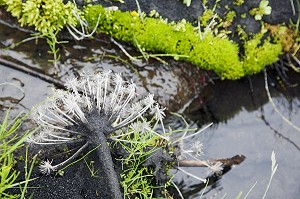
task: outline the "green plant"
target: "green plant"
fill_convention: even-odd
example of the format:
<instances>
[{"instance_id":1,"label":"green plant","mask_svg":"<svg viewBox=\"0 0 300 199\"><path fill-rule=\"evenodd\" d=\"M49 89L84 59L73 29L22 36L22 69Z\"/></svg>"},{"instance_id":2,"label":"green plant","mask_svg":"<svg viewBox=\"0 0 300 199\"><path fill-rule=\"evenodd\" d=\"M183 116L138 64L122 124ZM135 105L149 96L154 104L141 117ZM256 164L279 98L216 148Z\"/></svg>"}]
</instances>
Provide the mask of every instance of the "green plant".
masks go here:
<instances>
[{"instance_id":1,"label":"green plant","mask_svg":"<svg viewBox=\"0 0 300 199\"><path fill-rule=\"evenodd\" d=\"M236 16L236 12L234 11L230 11L226 14L225 19L225 20L222 24L223 27L229 27L232 23L234 19Z\"/></svg>"},{"instance_id":2,"label":"green plant","mask_svg":"<svg viewBox=\"0 0 300 199\"><path fill-rule=\"evenodd\" d=\"M22 122L26 117L28 115L20 116L20 115L10 122L8 121L9 111L7 111L6 115L3 120L0 127L0 174L1 178L0 183L0 198L2 199L21 198L25 198L25 193L27 186L28 182L31 181L30 176L33 167L33 163L30 168L27 172L27 163L28 161L26 152L25 171L25 181L21 182L16 182L17 178L19 177L20 171L15 170L14 168L16 161L14 158L14 152L18 149L23 146L23 142L34 132L25 131L24 135L20 136L16 135L16 131L18 131L20 127ZM24 184L26 185L21 189L21 194L15 194L13 195L8 192L9 189L22 187L20 186Z\"/></svg>"},{"instance_id":3,"label":"green plant","mask_svg":"<svg viewBox=\"0 0 300 199\"><path fill-rule=\"evenodd\" d=\"M88 166L89 172L90 170L91 177L98 177L100 176L96 175L98 173L99 169L95 170L94 163L94 161L90 161L89 164L86 160L86 159L83 160L85 161L87 168Z\"/></svg>"},{"instance_id":4,"label":"green plant","mask_svg":"<svg viewBox=\"0 0 300 199\"><path fill-rule=\"evenodd\" d=\"M189 7L191 3L192 0L183 0L183 3L187 5L187 7Z\"/></svg>"},{"instance_id":5,"label":"green plant","mask_svg":"<svg viewBox=\"0 0 300 199\"><path fill-rule=\"evenodd\" d=\"M62 0L55 0L51 1L43 0L29 0L25 1L19 0L2 0L4 4L7 8L7 11L11 12L12 16L16 17L21 25L22 26L33 26L37 32L38 37L45 37L49 45L50 49L49 53L53 55L53 60L48 60L53 62L55 69L58 69L57 62L60 58L59 51L56 44L66 43L64 42L59 42L56 37L59 31L60 31L66 26L74 38L76 35L70 30L74 30L76 25L79 23L84 31L83 26L84 22L80 18L82 13L70 0L66 3ZM79 32L80 36L90 36L83 33Z\"/></svg>"},{"instance_id":6,"label":"green plant","mask_svg":"<svg viewBox=\"0 0 300 199\"><path fill-rule=\"evenodd\" d=\"M11 12L12 16L17 17L22 27L23 26L34 26L35 29L43 34L48 34L49 32L53 32L58 31L68 24L75 26L78 21L73 14L75 10L75 5L69 1L64 5L63 0L55 0L51 1L43 0L29 0L25 1L19 0L3 0L3 1L7 7L7 11ZM76 12L80 12L77 9Z\"/></svg>"},{"instance_id":7,"label":"green plant","mask_svg":"<svg viewBox=\"0 0 300 199\"><path fill-rule=\"evenodd\" d=\"M262 0L260 3L258 8L251 9L249 13L254 16L255 20L256 20L260 21L264 15L270 15L272 10L272 9L269 5L268 6L269 2L268 0Z\"/></svg>"},{"instance_id":8,"label":"green plant","mask_svg":"<svg viewBox=\"0 0 300 199\"><path fill-rule=\"evenodd\" d=\"M128 142L118 142L126 152L127 156L120 160L122 164L121 185L123 187L124 197L129 198L142 198L144 199L153 198L154 190L162 189L166 193L165 185L169 184L171 178L167 179L166 182L161 182L161 185L157 185L155 182L155 175L158 176L160 175L158 170L156 171L154 167L147 166L147 162L151 157L156 155L156 151L160 150L165 147L166 141L155 135L151 131L141 134L141 132L135 132L132 134L120 137L119 140L125 140ZM166 170L164 171L167 172L167 171L171 164L165 161ZM132 129L128 128L127 133L132 131ZM166 174L166 178L168 178L167 173Z\"/></svg>"},{"instance_id":9,"label":"green plant","mask_svg":"<svg viewBox=\"0 0 300 199\"><path fill-rule=\"evenodd\" d=\"M234 5L240 6L244 4L244 0L236 0L232 3L234 3Z\"/></svg>"},{"instance_id":10,"label":"green plant","mask_svg":"<svg viewBox=\"0 0 300 199\"><path fill-rule=\"evenodd\" d=\"M23 3L21 0L4 0L7 6L8 11L18 18L22 25L33 25L38 30L42 32L42 35L47 37L47 41L51 49L50 53L53 54L53 58L54 66L56 66L59 56L56 44L59 43L55 37L58 32L65 26L76 39L81 39L92 36L97 27L97 32L108 34L115 38L132 44L138 48L146 60L148 51L158 54L178 55L174 59L184 60L192 63L204 69L214 71L224 79L238 79L249 74L249 71L256 72L265 67L265 63L269 64L278 60L278 50L273 53L268 51L267 55L272 55L267 60L257 52L266 49L274 46L266 42L262 48L253 48L249 47L251 40L243 46L246 50L244 56L240 56L238 45L227 37L228 31L218 31L219 24L213 19L217 18L220 22L219 16L213 14L218 2L217 0L213 9L207 9L201 18L197 29L190 23L183 20L176 23L172 22L168 24L168 20L161 17L154 11L150 14L155 18L147 17L139 10L139 14L135 11L129 12L124 12L111 8L104 8L100 5L87 5L81 12L75 5L70 3L63 4L61 0L50 1L40 0L29 0ZM266 0L263 0L260 4L260 8L252 11L257 14L262 13L266 14L270 11ZM228 12L225 22L223 24L225 27L231 23L235 16L235 12ZM244 64L245 60L249 60L249 58L256 61L253 67L249 63ZM90 35L85 32L88 27L96 27ZM75 24L80 24L82 32L75 28ZM59 5L57 9L52 12L53 4ZM201 26L205 26L204 32L201 31Z\"/></svg>"},{"instance_id":11,"label":"green plant","mask_svg":"<svg viewBox=\"0 0 300 199\"><path fill-rule=\"evenodd\" d=\"M53 60L48 60L48 61L53 63L55 68L55 69L59 70L58 69L57 61L58 62L60 58L59 50L61 49L57 48L57 44L68 43L67 41L58 41L57 39L57 35L59 31L58 30L54 32L51 32L51 31L44 34L44 38L45 37L48 44L50 48L50 52L49 50L48 53L53 55Z\"/></svg>"},{"instance_id":12,"label":"green plant","mask_svg":"<svg viewBox=\"0 0 300 199\"><path fill-rule=\"evenodd\" d=\"M282 52L282 47L281 43L277 41L271 42L270 38L268 38L264 40L263 39L264 34L262 33L258 33L260 34L255 35L253 39L246 41L245 40L244 49L245 53L244 60L243 59L244 65L245 73L250 75L261 71L264 67L264 66L272 64L273 62L278 60L279 56Z\"/></svg>"},{"instance_id":13,"label":"green plant","mask_svg":"<svg viewBox=\"0 0 300 199\"><path fill-rule=\"evenodd\" d=\"M257 73L267 65L278 60L278 56L281 52L279 43L264 42L260 47L258 36L246 43L244 47L246 50L244 56L240 56L238 45L227 38L222 38L213 35L209 26L202 34L201 30L195 31L195 27L188 22L170 23L160 18L155 18L145 17L143 23L139 17L128 12L123 12L119 10L114 11L108 10L99 5L89 5L84 9L86 21L93 26L96 24L99 13L103 16L100 20L97 32L108 34L117 39L130 43L134 45L143 52L147 51L160 53L180 55L182 57L176 56L179 60L183 60L188 61L206 70L213 70L224 79L237 79L249 74ZM234 13L230 13L230 19L234 18ZM251 59L255 60L253 65L249 64ZM254 42L258 42L254 48Z\"/></svg>"}]
</instances>

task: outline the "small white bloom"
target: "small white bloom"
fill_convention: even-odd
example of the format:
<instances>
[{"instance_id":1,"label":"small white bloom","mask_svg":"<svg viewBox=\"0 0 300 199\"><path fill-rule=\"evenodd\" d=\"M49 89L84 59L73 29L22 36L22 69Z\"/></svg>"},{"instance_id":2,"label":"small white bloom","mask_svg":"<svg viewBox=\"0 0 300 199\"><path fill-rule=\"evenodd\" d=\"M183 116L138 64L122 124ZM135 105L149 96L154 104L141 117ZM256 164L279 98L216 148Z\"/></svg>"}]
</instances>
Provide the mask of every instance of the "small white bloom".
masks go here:
<instances>
[{"instance_id":1,"label":"small white bloom","mask_svg":"<svg viewBox=\"0 0 300 199\"><path fill-rule=\"evenodd\" d=\"M200 156L204 154L203 151L203 144L199 141L194 142L192 145L191 143L191 147L190 149L195 155L196 156Z\"/></svg>"},{"instance_id":2,"label":"small white bloom","mask_svg":"<svg viewBox=\"0 0 300 199\"><path fill-rule=\"evenodd\" d=\"M82 99L77 95L67 94L63 100L64 102L64 107L67 113L70 113L74 115L83 122L87 122L86 121L84 114L79 106L79 105L82 101Z\"/></svg>"},{"instance_id":3,"label":"small white bloom","mask_svg":"<svg viewBox=\"0 0 300 199\"><path fill-rule=\"evenodd\" d=\"M143 133L149 131L150 128L151 130L151 127L149 123L150 122L144 121L141 123L140 122L141 126L140 133Z\"/></svg>"},{"instance_id":4,"label":"small white bloom","mask_svg":"<svg viewBox=\"0 0 300 199\"><path fill-rule=\"evenodd\" d=\"M154 95L152 94L148 94L148 96L144 98L143 102L144 104L144 105L148 106L152 106L155 102L154 98L153 100Z\"/></svg>"},{"instance_id":5,"label":"small white bloom","mask_svg":"<svg viewBox=\"0 0 300 199\"><path fill-rule=\"evenodd\" d=\"M143 108L142 104L139 102L135 102L137 103L133 103L130 107L130 109L129 107L127 111L130 115L130 113L136 113L140 112Z\"/></svg>"},{"instance_id":6,"label":"small white bloom","mask_svg":"<svg viewBox=\"0 0 300 199\"><path fill-rule=\"evenodd\" d=\"M113 75L113 81L116 86L117 87L124 84L122 83L124 82L120 74L118 73L117 73Z\"/></svg>"},{"instance_id":7,"label":"small white bloom","mask_svg":"<svg viewBox=\"0 0 300 199\"><path fill-rule=\"evenodd\" d=\"M223 166L222 162L216 162L216 163L211 165L209 164L208 168L209 168L211 173L221 174L219 173L221 173L223 169L222 164Z\"/></svg>"},{"instance_id":8,"label":"small white bloom","mask_svg":"<svg viewBox=\"0 0 300 199\"><path fill-rule=\"evenodd\" d=\"M56 168L50 164L52 164L52 160L51 163L48 159L47 161L42 161L41 166L40 164L39 169L41 173L49 175L51 172L56 170Z\"/></svg>"},{"instance_id":9,"label":"small white bloom","mask_svg":"<svg viewBox=\"0 0 300 199\"><path fill-rule=\"evenodd\" d=\"M164 110L167 108L163 107L165 108L160 108L159 104L157 102L155 106L151 108L151 114L154 114L155 119L161 121L165 118L165 115Z\"/></svg>"},{"instance_id":10,"label":"small white bloom","mask_svg":"<svg viewBox=\"0 0 300 199\"><path fill-rule=\"evenodd\" d=\"M73 77L75 78L67 79L67 80L65 84L66 88L70 91L73 91L74 93L78 93L77 87L78 89L81 85L80 82L77 78Z\"/></svg>"},{"instance_id":11,"label":"small white bloom","mask_svg":"<svg viewBox=\"0 0 300 199\"><path fill-rule=\"evenodd\" d=\"M27 137L25 141L29 146L34 146L32 145L36 144L35 136L34 135L30 135L32 136Z\"/></svg>"},{"instance_id":12,"label":"small white bloom","mask_svg":"<svg viewBox=\"0 0 300 199\"><path fill-rule=\"evenodd\" d=\"M34 140L39 143L43 142L47 137L47 132L46 128L44 129L34 136ZM43 131L44 130L46 131Z\"/></svg>"},{"instance_id":13,"label":"small white bloom","mask_svg":"<svg viewBox=\"0 0 300 199\"><path fill-rule=\"evenodd\" d=\"M135 133L136 133L140 132L141 128L140 122L135 122L130 124L130 129Z\"/></svg>"},{"instance_id":14,"label":"small white bloom","mask_svg":"<svg viewBox=\"0 0 300 199\"><path fill-rule=\"evenodd\" d=\"M66 93L66 91L57 89L54 89L53 92L52 96L52 100L56 101L60 99L64 98L64 96Z\"/></svg>"}]
</instances>

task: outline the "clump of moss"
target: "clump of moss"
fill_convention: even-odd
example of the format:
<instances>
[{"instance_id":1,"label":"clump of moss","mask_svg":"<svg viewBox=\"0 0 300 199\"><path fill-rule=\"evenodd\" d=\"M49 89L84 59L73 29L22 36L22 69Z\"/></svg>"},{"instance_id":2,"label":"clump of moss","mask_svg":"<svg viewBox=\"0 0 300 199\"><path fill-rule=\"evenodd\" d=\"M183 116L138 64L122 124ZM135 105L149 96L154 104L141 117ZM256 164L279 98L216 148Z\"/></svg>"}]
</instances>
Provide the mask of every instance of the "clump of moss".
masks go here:
<instances>
[{"instance_id":1,"label":"clump of moss","mask_svg":"<svg viewBox=\"0 0 300 199\"><path fill-rule=\"evenodd\" d=\"M222 25L224 26L222 27L229 27L232 23L233 21L236 17L236 12L234 11L230 11L226 14L225 19L225 20Z\"/></svg>"},{"instance_id":2,"label":"clump of moss","mask_svg":"<svg viewBox=\"0 0 300 199\"><path fill-rule=\"evenodd\" d=\"M244 4L244 0L236 0L232 3L235 4L233 5L240 6Z\"/></svg>"},{"instance_id":3,"label":"clump of moss","mask_svg":"<svg viewBox=\"0 0 300 199\"><path fill-rule=\"evenodd\" d=\"M195 64L205 69L214 71L224 79L237 79L249 74L258 72L267 65L277 61L278 56L281 52L281 44L273 44L269 41L266 41L259 47L261 35L256 36L254 39L250 40L245 43L245 57L239 57L239 48L237 44L226 38L215 37L209 32L200 38L199 32L195 31L195 27L188 22L183 23L179 21L181 29L178 29L178 24L174 23L167 23L166 20L162 20L155 18L145 17L142 23L139 16L132 16L130 12L112 11L107 10L100 5L94 5L85 7L85 16L90 25L95 26L98 14L101 13L101 17L99 25L98 31L102 33L109 34L117 39L137 45L147 51L160 52L170 54L186 55L183 57L178 58Z\"/></svg>"},{"instance_id":4,"label":"clump of moss","mask_svg":"<svg viewBox=\"0 0 300 199\"><path fill-rule=\"evenodd\" d=\"M259 34L255 35L253 39L245 42L244 46L245 54L243 62L244 60L244 65L245 73L250 75L261 71L264 67L273 63L279 59L279 56L282 52L282 46L280 42L271 43L270 38L268 38L263 41L262 40L263 36L263 32Z\"/></svg>"},{"instance_id":5,"label":"clump of moss","mask_svg":"<svg viewBox=\"0 0 300 199\"><path fill-rule=\"evenodd\" d=\"M239 60L237 44L225 39L215 37L208 33L202 40L194 28L189 22L184 23L185 28L181 28L182 31L176 29L176 24L171 24L161 20L148 17L146 17L143 23L138 16L133 16L128 12L114 11L114 12L105 10L102 6L97 5L85 7L85 16L87 20L92 26L96 24L98 14L101 13L102 18L100 20L98 31L104 33L109 34L120 40L134 44L138 43L141 47L147 51L161 52L169 54L187 55L185 58L181 57L180 59L189 61L208 70L213 70L223 78L232 79L236 79L244 76L243 66Z\"/></svg>"},{"instance_id":6,"label":"clump of moss","mask_svg":"<svg viewBox=\"0 0 300 199\"><path fill-rule=\"evenodd\" d=\"M207 26L209 21L213 18L214 14L214 11L210 9L205 10L204 12L199 18L201 22L201 25L206 26Z\"/></svg>"},{"instance_id":7,"label":"clump of moss","mask_svg":"<svg viewBox=\"0 0 300 199\"><path fill-rule=\"evenodd\" d=\"M50 0L52 1L45 0L27 0L23 2L22 0L2 0L7 7L7 11L11 12L12 16L17 17L22 26L26 25L30 26L34 26L36 30L44 34L48 34L50 32L54 32L62 29L65 25L69 24L75 26L78 20L76 18L72 13L72 9L74 12L75 5L69 1L65 5L62 0Z\"/></svg>"}]
</instances>

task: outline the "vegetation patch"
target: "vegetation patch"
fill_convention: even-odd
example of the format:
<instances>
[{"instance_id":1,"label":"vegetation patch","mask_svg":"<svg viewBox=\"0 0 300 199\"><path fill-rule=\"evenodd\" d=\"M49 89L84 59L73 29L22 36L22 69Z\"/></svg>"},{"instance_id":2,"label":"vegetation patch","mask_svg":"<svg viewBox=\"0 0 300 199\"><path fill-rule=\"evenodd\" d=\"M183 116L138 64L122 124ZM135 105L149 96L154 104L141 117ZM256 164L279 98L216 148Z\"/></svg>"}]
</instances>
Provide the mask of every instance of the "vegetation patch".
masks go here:
<instances>
[{"instance_id":1,"label":"vegetation patch","mask_svg":"<svg viewBox=\"0 0 300 199\"><path fill-rule=\"evenodd\" d=\"M145 17L142 23L140 16L133 15L129 12L115 11L108 10L99 5L94 5L85 7L85 17L91 26L95 25L97 21L97 17L100 12L101 16L98 31L102 33L109 34L120 40L131 43L136 46L139 45L145 51L161 52L171 54L186 55L186 57L177 57L179 59L188 61L207 70L213 70L224 79L237 79L250 74L257 73L267 65L277 61L278 57L281 53L281 44L276 42L273 43L269 40L265 40L262 44L261 39L263 35L260 34L245 42L245 56L239 56L239 48L237 44L226 38L215 37L210 31L201 38L201 33L190 23L186 21L183 25L181 22L175 23L168 23L164 20L155 18ZM176 28L180 23L184 28L177 30ZM255 59L255 62L250 62Z\"/></svg>"},{"instance_id":2,"label":"vegetation patch","mask_svg":"<svg viewBox=\"0 0 300 199\"><path fill-rule=\"evenodd\" d=\"M262 42L261 38L265 35L260 33L252 38L245 41L241 47L226 36L220 36L213 31L212 26L215 17L214 10L207 10L201 18L201 26L206 25L204 31L190 23L184 20L177 22L168 22L167 19L163 19L157 15L153 17L146 17L145 13L133 11L124 12L116 9L114 7L106 8L100 5L86 5L81 12L74 3L69 2L64 4L62 0L49 1L41 0L30 0L23 2L20 0L3 0L3 1L12 15L18 18L21 25L25 25L34 26L36 30L42 33L48 37L49 33L55 34L64 27L73 27L84 22L86 20L90 27L98 27L97 32L104 33L110 35L115 38L132 44L142 51L148 51L176 55L173 58L190 62L204 69L214 71L224 79L238 79L244 76L259 72L267 65L276 62L282 51L281 43L276 40L266 39ZM223 27L226 27L232 23L236 15L233 11L228 11ZM263 15L269 14L271 11L267 4L260 4L260 6L253 15L258 13L259 9L267 7L267 11L264 10ZM238 53L241 51L245 53Z\"/></svg>"},{"instance_id":3,"label":"vegetation patch","mask_svg":"<svg viewBox=\"0 0 300 199\"><path fill-rule=\"evenodd\" d=\"M51 1L43 0L28 0L24 1L20 0L1 0L7 7L7 11L11 12L12 16L18 18L21 26L32 26L38 31L44 34L48 34L62 29L68 24L75 26L78 22L76 18L73 14L75 7L75 5L69 1L68 3L64 4L62 0L55 0Z\"/></svg>"}]
</instances>

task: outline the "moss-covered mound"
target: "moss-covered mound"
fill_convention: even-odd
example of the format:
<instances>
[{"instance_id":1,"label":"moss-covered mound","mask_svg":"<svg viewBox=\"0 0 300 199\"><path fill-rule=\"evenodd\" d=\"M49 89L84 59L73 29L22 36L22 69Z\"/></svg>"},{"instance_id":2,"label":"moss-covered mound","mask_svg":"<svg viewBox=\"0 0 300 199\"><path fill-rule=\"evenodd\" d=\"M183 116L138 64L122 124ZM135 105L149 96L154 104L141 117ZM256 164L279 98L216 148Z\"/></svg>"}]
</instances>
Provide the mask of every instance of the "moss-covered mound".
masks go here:
<instances>
[{"instance_id":1,"label":"moss-covered mound","mask_svg":"<svg viewBox=\"0 0 300 199\"><path fill-rule=\"evenodd\" d=\"M84 16L91 28L96 26L100 14L100 22L99 20L98 32L107 34L119 40L130 43L142 50L173 55L175 59L178 59L190 62L206 70L212 70L222 77L222 79L238 79L246 75L250 75L261 71L264 67L277 61L279 56L282 52L282 48L281 43L269 38L263 40L264 34L260 33L249 40L245 40L241 46L226 37L221 37L214 35L208 25L201 31L190 23L183 20L176 23L174 22L169 23L160 17L147 17L141 13L116 10L109 8L105 8L101 5L88 5L83 8L84 15L75 5L69 1L65 4L62 0L49 1L43 0L29 0L25 1L17 0L0 0L0 4L5 5L7 10L11 12L13 16L17 17L22 25L34 26L36 30L40 32L44 35L48 35L60 30L67 25L74 26L78 23L79 18Z\"/></svg>"},{"instance_id":2,"label":"moss-covered mound","mask_svg":"<svg viewBox=\"0 0 300 199\"><path fill-rule=\"evenodd\" d=\"M238 45L226 38L222 38L214 36L209 31L205 33L199 33L197 28L188 22L168 23L164 20L157 18L143 17L143 21L136 12L123 12L118 10L114 11L106 9L100 5L94 5L85 7L85 16L88 22L91 26L95 26L100 13L101 16L98 31L102 33L108 34L118 39L132 44L146 51L158 52L172 54L185 55L176 58L188 61L202 68L214 71L224 79L236 79L261 71L267 65L277 61L282 51L281 43L272 42L268 39L261 41L264 34L258 34L251 40L244 42L244 55L240 55Z\"/></svg>"}]
</instances>

